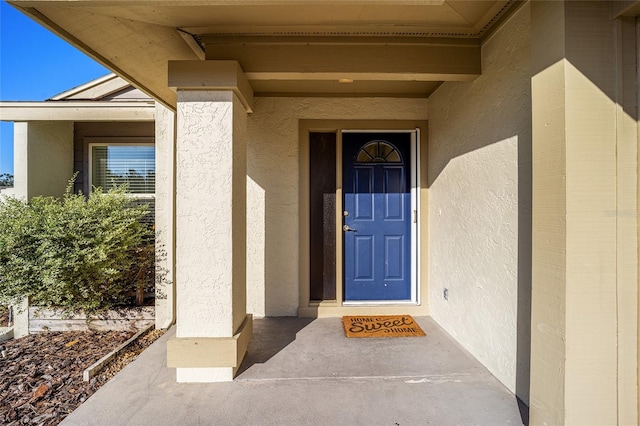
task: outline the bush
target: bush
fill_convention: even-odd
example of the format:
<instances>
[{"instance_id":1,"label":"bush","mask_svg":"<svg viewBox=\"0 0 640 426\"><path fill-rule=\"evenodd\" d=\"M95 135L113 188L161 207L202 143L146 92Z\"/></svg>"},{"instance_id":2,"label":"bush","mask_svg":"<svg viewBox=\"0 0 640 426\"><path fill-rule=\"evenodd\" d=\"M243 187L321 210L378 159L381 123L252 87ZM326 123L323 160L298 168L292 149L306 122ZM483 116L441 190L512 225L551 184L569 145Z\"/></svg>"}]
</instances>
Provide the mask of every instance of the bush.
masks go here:
<instances>
[{"instance_id":1,"label":"bush","mask_svg":"<svg viewBox=\"0 0 640 426\"><path fill-rule=\"evenodd\" d=\"M55 309L68 313L83 311L89 314L129 304L135 295L137 283L131 281L132 271L137 270L137 264L148 249L153 233L141 220L147 213L147 206L135 206L126 194L126 187L115 188L105 193L95 189L88 198L81 194L73 194L73 179L62 198L36 197L27 202L9 197L0 200L0 303L14 303L26 295L30 298L30 304Z\"/></svg>"}]
</instances>

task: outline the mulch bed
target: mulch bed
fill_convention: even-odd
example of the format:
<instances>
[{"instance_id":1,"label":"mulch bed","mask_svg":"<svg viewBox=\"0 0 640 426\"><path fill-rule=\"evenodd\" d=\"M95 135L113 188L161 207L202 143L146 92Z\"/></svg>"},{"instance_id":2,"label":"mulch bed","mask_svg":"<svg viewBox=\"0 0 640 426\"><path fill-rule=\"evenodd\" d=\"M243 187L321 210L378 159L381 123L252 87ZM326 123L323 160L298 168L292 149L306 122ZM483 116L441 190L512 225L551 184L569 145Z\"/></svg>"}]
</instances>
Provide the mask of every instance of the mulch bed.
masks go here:
<instances>
[{"instance_id":1,"label":"mulch bed","mask_svg":"<svg viewBox=\"0 0 640 426\"><path fill-rule=\"evenodd\" d=\"M0 305L0 327L6 327L8 326L9 316L9 311L7 307L5 306Z\"/></svg>"},{"instance_id":2,"label":"mulch bed","mask_svg":"<svg viewBox=\"0 0 640 426\"><path fill-rule=\"evenodd\" d=\"M113 361L96 377L89 382L84 382L82 378L83 371L99 359L119 346L132 336L134 332L111 331L107 332L44 332L0 343L0 424L7 425L29 424L34 425L57 425L69 414L155 340L163 334L163 330L153 330L143 336L128 348L127 353L121 354Z\"/></svg>"}]
</instances>

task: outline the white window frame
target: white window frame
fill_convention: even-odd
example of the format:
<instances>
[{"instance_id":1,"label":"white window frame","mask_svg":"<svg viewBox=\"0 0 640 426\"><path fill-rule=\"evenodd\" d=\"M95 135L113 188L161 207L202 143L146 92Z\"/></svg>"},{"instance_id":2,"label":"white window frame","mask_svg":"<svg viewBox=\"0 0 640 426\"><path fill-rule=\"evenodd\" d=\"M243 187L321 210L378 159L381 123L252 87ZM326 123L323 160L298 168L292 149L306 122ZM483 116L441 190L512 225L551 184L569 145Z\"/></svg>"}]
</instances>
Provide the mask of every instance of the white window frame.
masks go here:
<instances>
[{"instance_id":1,"label":"white window frame","mask_svg":"<svg viewBox=\"0 0 640 426\"><path fill-rule=\"evenodd\" d=\"M93 177L93 148L101 146L150 146L155 147L155 140L151 137L116 137L114 138L91 138L87 141L88 151L88 175L87 180L90 192L94 189ZM151 199L155 199L155 191L153 194L133 193L128 193L127 196L140 200Z\"/></svg>"}]
</instances>

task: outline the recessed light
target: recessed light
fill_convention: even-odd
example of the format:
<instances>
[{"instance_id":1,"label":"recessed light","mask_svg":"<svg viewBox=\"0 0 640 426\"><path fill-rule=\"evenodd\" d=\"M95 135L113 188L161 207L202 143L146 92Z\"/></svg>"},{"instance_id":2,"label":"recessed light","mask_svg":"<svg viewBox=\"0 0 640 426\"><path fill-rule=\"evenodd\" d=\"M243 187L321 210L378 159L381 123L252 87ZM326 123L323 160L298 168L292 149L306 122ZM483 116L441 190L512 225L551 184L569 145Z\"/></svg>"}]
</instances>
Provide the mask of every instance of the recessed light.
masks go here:
<instances>
[{"instance_id":1,"label":"recessed light","mask_svg":"<svg viewBox=\"0 0 640 426\"><path fill-rule=\"evenodd\" d=\"M354 80L353 79L343 78L341 79L339 79L338 82L342 84L349 84L354 82Z\"/></svg>"}]
</instances>

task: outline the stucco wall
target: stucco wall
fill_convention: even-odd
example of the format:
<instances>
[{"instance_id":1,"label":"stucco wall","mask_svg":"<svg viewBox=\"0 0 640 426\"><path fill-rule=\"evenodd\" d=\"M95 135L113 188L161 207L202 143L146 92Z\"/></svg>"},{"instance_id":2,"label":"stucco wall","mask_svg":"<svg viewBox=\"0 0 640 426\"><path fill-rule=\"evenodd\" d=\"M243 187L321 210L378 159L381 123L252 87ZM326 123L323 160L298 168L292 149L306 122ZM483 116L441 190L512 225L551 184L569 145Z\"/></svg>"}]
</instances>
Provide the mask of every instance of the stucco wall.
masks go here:
<instances>
[{"instance_id":1,"label":"stucco wall","mask_svg":"<svg viewBox=\"0 0 640 426\"><path fill-rule=\"evenodd\" d=\"M347 99L317 98L256 98L253 112L248 119L247 174L247 277L248 299L247 311L258 316L295 316L298 308L298 293L299 241L298 237L299 145L298 119L343 119L425 120L428 112L426 99L359 98Z\"/></svg>"},{"instance_id":2,"label":"stucco wall","mask_svg":"<svg viewBox=\"0 0 640 426\"><path fill-rule=\"evenodd\" d=\"M453 336L511 390L527 401L528 397L531 231L531 103L529 68L530 45L529 8L528 4L518 11L482 48L482 76L472 83L445 83L430 97L429 148L429 301L432 317ZM442 294L448 288L448 301Z\"/></svg>"},{"instance_id":3,"label":"stucco wall","mask_svg":"<svg viewBox=\"0 0 640 426\"><path fill-rule=\"evenodd\" d=\"M35 196L62 196L73 173L73 123L62 121L39 121L37 122L18 122L14 124L14 162L15 178L14 195L20 198L30 199Z\"/></svg>"}]
</instances>

